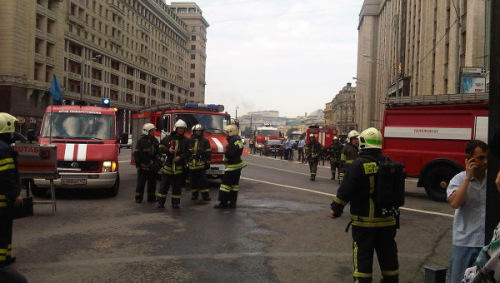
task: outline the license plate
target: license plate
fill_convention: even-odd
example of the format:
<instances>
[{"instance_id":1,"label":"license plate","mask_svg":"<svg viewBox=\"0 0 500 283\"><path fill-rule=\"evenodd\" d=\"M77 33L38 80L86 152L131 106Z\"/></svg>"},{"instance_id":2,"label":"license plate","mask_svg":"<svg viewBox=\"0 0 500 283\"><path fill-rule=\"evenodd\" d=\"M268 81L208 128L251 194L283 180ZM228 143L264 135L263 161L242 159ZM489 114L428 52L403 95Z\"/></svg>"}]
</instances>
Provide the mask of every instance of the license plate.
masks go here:
<instances>
[{"instance_id":1,"label":"license plate","mask_svg":"<svg viewBox=\"0 0 500 283\"><path fill-rule=\"evenodd\" d=\"M208 170L207 169L206 174L211 175L223 175L224 173L224 171L222 170Z\"/></svg>"},{"instance_id":2,"label":"license plate","mask_svg":"<svg viewBox=\"0 0 500 283\"><path fill-rule=\"evenodd\" d=\"M61 179L61 183L64 185L86 185L87 183L87 179Z\"/></svg>"}]
</instances>

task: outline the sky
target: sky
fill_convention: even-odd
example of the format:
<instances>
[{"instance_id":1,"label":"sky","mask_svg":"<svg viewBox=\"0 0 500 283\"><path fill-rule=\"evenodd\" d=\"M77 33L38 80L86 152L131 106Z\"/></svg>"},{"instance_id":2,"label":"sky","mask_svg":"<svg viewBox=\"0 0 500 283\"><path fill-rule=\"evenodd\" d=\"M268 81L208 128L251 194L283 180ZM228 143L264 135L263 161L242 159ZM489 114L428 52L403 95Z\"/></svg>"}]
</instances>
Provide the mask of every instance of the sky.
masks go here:
<instances>
[{"instance_id":1,"label":"sky","mask_svg":"<svg viewBox=\"0 0 500 283\"><path fill-rule=\"evenodd\" d=\"M357 45L357 27L363 0L193 0L201 8L204 17L210 25L207 30L207 50L205 103L223 104L228 114L241 116L251 111L278 110L281 117L295 118L325 107L325 103L329 102L348 82L354 83L353 79L356 75Z\"/></svg>"}]
</instances>

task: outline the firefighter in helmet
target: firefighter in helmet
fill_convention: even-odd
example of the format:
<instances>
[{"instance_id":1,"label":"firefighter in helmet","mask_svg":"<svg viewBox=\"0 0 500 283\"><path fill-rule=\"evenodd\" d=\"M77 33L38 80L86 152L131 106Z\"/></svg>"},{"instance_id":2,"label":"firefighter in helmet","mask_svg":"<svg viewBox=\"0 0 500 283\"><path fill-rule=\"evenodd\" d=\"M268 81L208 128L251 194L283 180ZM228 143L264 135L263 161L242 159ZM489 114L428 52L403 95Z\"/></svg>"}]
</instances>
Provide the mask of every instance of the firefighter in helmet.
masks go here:
<instances>
[{"instance_id":1,"label":"firefighter in helmet","mask_svg":"<svg viewBox=\"0 0 500 283\"><path fill-rule=\"evenodd\" d=\"M142 128L142 134L138 140L134 152L134 159L138 173L136 191L135 199L136 203L142 203L144 192L144 188L147 181L147 202L156 202L155 192L156 190L156 183L158 167L158 160L157 156L159 143L154 134L156 127L151 123L145 123Z\"/></svg>"},{"instance_id":2,"label":"firefighter in helmet","mask_svg":"<svg viewBox=\"0 0 500 283\"><path fill-rule=\"evenodd\" d=\"M340 172L340 160L342 147L337 136L334 136L333 141L327 149L326 150L328 160L329 158L331 169L331 173L332 175L331 180L335 180L336 179L337 169L339 169L339 174Z\"/></svg>"},{"instance_id":3,"label":"firefighter in helmet","mask_svg":"<svg viewBox=\"0 0 500 283\"><path fill-rule=\"evenodd\" d=\"M208 140L203 135L204 128L201 124L197 124L192 127L192 134L188 141L188 167L190 171L190 179L192 196L192 200L197 200L200 192L204 201L210 201L208 182L206 172L210 167L211 146Z\"/></svg>"},{"instance_id":4,"label":"firefighter in helmet","mask_svg":"<svg viewBox=\"0 0 500 283\"><path fill-rule=\"evenodd\" d=\"M353 257L355 262L353 275L355 282L372 282L373 253L376 252L384 282L398 282L399 269L397 253L397 245L395 239L397 224L395 214L384 214L384 212L374 199L381 184L375 180L380 162L390 160L389 158L381 154L382 142L382 134L376 129L372 127L365 130L359 135L360 145L360 157L352 162L338 191L331 204L330 217L334 219L341 216L344 206L350 203L350 207L352 230L354 253Z\"/></svg>"},{"instance_id":5,"label":"firefighter in helmet","mask_svg":"<svg viewBox=\"0 0 500 283\"><path fill-rule=\"evenodd\" d=\"M16 258L11 256L12 248L12 243L13 221L6 211L9 207L22 205L23 199L20 195L21 189L19 174L17 166L17 153L10 146L14 142L15 122L18 120L13 116L7 113L2 112L0 115L0 195L0 267L8 265L14 262Z\"/></svg>"},{"instance_id":6,"label":"firefighter in helmet","mask_svg":"<svg viewBox=\"0 0 500 283\"><path fill-rule=\"evenodd\" d=\"M316 139L315 135L311 133L309 136L309 140L307 144L305 146L305 150L306 158L309 164L310 172L310 179L311 181L315 181L319 159L323 151L323 148L321 144Z\"/></svg>"},{"instance_id":7,"label":"firefighter in helmet","mask_svg":"<svg viewBox=\"0 0 500 283\"><path fill-rule=\"evenodd\" d=\"M343 179L348 166L358 157L358 150L359 142L358 135L359 137L359 132L355 130L352 130L348 133L347 138L348 142L343 148L341 153L339 173L339 181L340 183Z\"/></svg>"},{"instance_id":8,"label":"firefighter in helmet","mask_svg":"<svg viewBox=\"0 0 500 283\"><path fill-rule=\"evenodd\" d=\"M219 204L214 206L215 209L231 208L236 208L236 205L239 188L239 182L242 169L246 166L246 162L241 159L244 145L238 133L238 127L235 125L229 125L225 127L227 139L227 145L226 152L223 159L226 165L224 175L222 179L222 183L220 187L218 201L219 199Z\"/></svg>"},{"instance_id":9,"label":"firefighter in helmet","mask_svg":"<svg viewBox=\"0 0 500 283\"><path fill-rule=\"evenodd\" d=\"M182 190L182 186L185 178L185 161L187 158L187 152L186 147L187 143L187 139L184 135L187 125L183 120L179 119L174 125L174 130L160 141L159 149L159 153L165 156L161 172L160 188L157 194L158 208L164 208L164 206L170 186L172 186L172 197L171 202L173 208L179 208Z\"/></svg>"}]
</instances>

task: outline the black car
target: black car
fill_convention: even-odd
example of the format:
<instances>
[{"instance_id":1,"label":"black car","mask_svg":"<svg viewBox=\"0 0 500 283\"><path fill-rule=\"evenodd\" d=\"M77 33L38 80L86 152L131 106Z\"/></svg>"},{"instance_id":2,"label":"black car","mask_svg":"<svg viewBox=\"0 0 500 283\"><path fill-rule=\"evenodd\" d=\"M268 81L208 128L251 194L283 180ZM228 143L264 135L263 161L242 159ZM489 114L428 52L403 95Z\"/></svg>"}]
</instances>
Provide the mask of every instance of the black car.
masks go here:
<instances>
[{"instance_id":1,"label":"black car","mask_svg":"<svg viewBox=\"0 0 500 283\"><path fill-rule=\"evenodd\" d=\"M280 156L283 152L283 146L281 141L279 140L269 140L264 143L263 152L263 154L267 156L272 155Z\"/></svg>"}]
</instances>

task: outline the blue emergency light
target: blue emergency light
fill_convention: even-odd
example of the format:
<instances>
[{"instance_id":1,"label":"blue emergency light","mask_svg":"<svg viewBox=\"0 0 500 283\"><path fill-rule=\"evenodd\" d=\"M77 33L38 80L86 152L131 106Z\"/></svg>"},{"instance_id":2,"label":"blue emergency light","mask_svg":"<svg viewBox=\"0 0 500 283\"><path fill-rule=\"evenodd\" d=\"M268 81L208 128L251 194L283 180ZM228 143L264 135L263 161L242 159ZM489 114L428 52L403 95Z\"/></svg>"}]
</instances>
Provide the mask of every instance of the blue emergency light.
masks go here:
<instances>
[{"instance_id":1,"label":"blue emergency light","mask_svg":"<svg viewBox=\"0 0 500 283\"><path fill-rule=\"evenodd\" d=\"M103 98L102 101L102 106L105 107L110 107L110 102L112 101L108 98Z\"/></svg>"}]
</instances>

